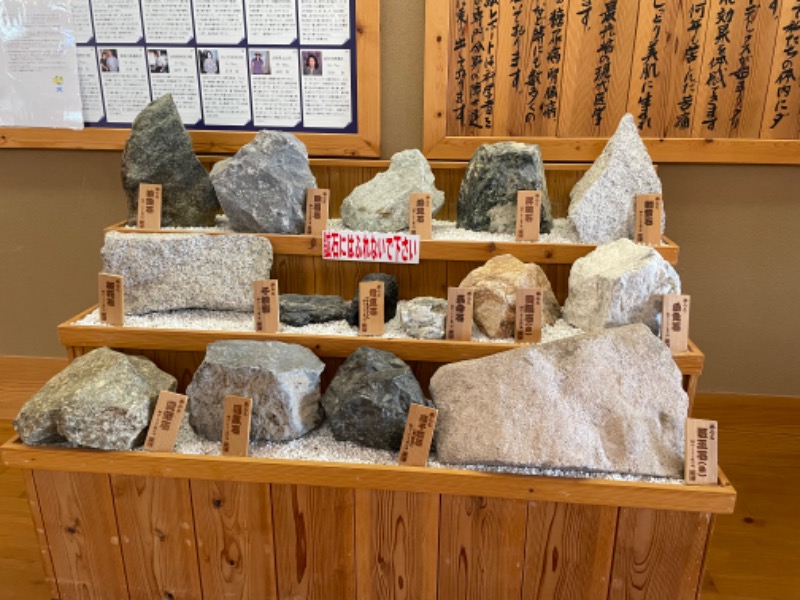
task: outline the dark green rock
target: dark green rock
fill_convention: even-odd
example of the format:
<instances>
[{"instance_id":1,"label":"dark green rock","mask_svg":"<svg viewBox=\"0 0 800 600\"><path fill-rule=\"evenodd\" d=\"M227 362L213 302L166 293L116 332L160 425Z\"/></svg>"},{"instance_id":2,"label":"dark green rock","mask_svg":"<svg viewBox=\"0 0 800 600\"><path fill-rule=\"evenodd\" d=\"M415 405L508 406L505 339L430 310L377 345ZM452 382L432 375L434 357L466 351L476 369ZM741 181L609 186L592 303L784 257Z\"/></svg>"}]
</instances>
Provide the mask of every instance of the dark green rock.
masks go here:
<instances>
[{"instance_id":1,"label":"dark green rock","mask_svg":"<svg viewBox=\"0 0 800 600\"><path fill-rule=\"evenodd\" d=\"M280 296L280 319L282 323L299 327L312 323L323 323L345 319L348 313L349 303L339 296L333 295L317 295L284 294Z\"/></svg>"},{"instance_id":2,"label":"dark green rock","mask_svg":"<svg viewBox=\"0 0 800 600\"><path fill-rule=\"evenodd\" d=\"M380 281L384 283L384 322L390 321L396 314L399 292L399 286L397 280L394 276L383 273L371 273L364 277L360 282L365 282ZM359 286L357 284L353 300L350 304L347 316L347 320L350 325L358 327L360 323L359 298Z\"/></svg>"}]
</instances>

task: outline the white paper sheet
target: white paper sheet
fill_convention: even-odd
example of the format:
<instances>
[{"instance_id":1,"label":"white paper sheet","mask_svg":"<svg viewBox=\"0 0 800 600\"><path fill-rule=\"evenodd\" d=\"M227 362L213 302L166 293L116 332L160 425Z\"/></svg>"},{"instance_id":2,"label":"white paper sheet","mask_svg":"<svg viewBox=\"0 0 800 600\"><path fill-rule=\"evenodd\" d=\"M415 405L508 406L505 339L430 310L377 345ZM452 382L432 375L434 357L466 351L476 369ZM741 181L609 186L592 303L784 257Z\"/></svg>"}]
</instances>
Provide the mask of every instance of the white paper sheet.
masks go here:
<instances>
[{"instance_id":1,"label":"white paper sheet","mask_svg":"<svg viewBox=\"0 0 800 600\"><path fill-rule=\"evenodd\" d=\"M97 123L105 117L97 56L94 47L79 47L77 50L81 99L83 106L83 121L87 123Z\"/></svg>"},{"instance_id":2,"label":"white paper sheet","mask_svg":"<svg viewBox=\"0 0 800 600\"><path fill-rule=\"evenodd\" d=\"M146 39L148 44L186 44L194 38L191 5L190 0L142 0L142 9Z\"/></svg>"},{"instance_id":3,"label":"white paper sheet","mask_svg":"<svg viewBox=\"0 0 800 600\"><path fill-rule=\"evenodd\" d=\"M258 127L293 127L299 124L301 120L300 85L298 55L298 51L294 49L262 48L249 48L249 54L251 75L250 79L253 102L254 124ZM261 68L257 61L259 55L265 63Z\"/></svg>"},{"instance_id":4,"label":"white paper sheet","mask_svg":"<svg viewBox=\"0 0 800 600\"><path fill-rule=\"evenodd\" d=\"M147 75L147 65L144 49L139 47L114 47L104 46L96 48L104 99L104 103L108 122L115 123L131 123L142 109L151 101Z\"/></svg>"},{"instance_id":5,"label":"white paper sheet","mask_svg":"<svg viewBox=\"0 0 800 600\"><path fill-rule=\"evenodd\" d=\"M191 48L158 48L148 47L147 52L148 68L150 72L151 92L154 100L168 93L171 94L181 116L183 123L187 125L194 125L201 120L202 116L195 51Z\"/></svg>"},{"instance_id":6,"label":"white paper sheet","mask_svg":"<svg viewBox=\"0 0 800 600\"><path fill-rule=\"evenodd\" d=\"M350 56L350 50L302 50L301 54L302 70L303 114L304 127L312 128L343 128L352 122L352 110Z\"/></svg>"},{"instance_id":7,"label":"white paper sheet","mask_svg":"<svg viewBox=\"0 0 800 600\"><path fill-rule=\"evenodd\" d=\"M349 41L350 19L350 0L299 0L299 8L300 40L302 45L341 45Z\"/></svg>"},{"instance_id":8,"label":"white paper sheet","mask_svg":"<svg viewBox=\"0 0 800 600\"><path fill-rule=\"evenodd\" d=\"M247 51L243 48L213 48L205 47L197 49L197 59L201 74L200 74L204 119L206 125L244 126L251 121L248 81L248 72Z\"/></svg>"},{"instance_id":9,"label":"white paper sheet","mask_svg":"<svg viewBox=\"0 0 800 600\"><path fill-rule=\"evenodd\" d=\"M92 11L97 44L104 44L111 43L116 44L137 43L143 38L143 32L139 0L92 0Z\"/></svg>"},{"instance_id":10,"label":"white paper sheet","mask_svg":"<svg viewBox=\"0 0 800 600\"><path fill-rule=\"evenodd\" d=\"M297 17L295 0L246 0L247 34L249 44L258 45L262 44L269 45L289 45L297 39Z\"/></svg>"},{"instance_id":11,"label":"white paper sheet","mask_svg":"<svg viewBox=\"0 0 800 600\"><path fill-rule=\"evenodd\" d=\"M194 0L194 9L197 44L212 45L216 44L235 45L241 43L245 37L244 10L242 0Z\"/></svg>"}]
</instances>

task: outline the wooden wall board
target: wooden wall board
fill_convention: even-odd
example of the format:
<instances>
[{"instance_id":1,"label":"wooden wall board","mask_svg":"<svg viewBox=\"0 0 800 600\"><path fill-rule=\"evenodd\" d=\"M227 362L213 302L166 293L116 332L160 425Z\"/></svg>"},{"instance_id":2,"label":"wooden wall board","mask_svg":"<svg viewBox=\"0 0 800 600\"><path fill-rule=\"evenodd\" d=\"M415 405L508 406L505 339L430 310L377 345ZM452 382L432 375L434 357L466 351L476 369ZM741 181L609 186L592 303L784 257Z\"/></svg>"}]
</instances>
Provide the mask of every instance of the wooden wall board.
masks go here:
<instances>
[{"instance_id":1,"label":"wooden wall board","mask_svg":"<svg viewBox=\"0 0 800 600\"><path fill-rule=\"evenodd\" d=\"M45 579L50 591L51 598L55 599L61 597L59 591L46 531L33 472L26 469L23 473L25 485L25 491L39 545Z\"/></svg>"},{"instance_id":2,"label":"wooden wall board","mask_svg":"<svg viewBox=\"0 0 800 600\"><path fill-rule=\"evenodd\" d=\"M775 45L766 98L766 106L761 132L763 137L775 139L796 138L800 135L800 86L797 81L800 76L800 0L782 0L778 30L778 37Z\"/></svg>"}]
</instances>

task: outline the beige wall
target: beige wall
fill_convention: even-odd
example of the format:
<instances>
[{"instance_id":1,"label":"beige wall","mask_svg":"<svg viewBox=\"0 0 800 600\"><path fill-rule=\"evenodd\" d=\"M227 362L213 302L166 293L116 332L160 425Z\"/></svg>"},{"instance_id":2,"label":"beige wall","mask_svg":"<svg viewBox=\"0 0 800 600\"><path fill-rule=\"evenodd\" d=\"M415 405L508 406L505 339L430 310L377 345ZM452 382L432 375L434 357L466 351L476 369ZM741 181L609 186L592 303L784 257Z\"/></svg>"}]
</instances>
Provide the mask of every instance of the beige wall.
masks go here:
<instances>
[{"instance_id":1,"label":"beige wall","mask_svg":"<svg viewBox=\"0 0 800 600\"><path fill-rule=\"evenodd\" d=\"M800 295L800 236L795 232L800 224L800 167L699 166L673 165L661 167L668 213L668 234L681 245L680 271L686 292L693 295L692 337L707 355L707 367L699 386L705 391L800 395L800 342L800 311L794 306ZM0 354L55 356L63 354L54 331L57 324L95 302L95 289L103 227L125 216L125 204L119 180L119 153L9 150L0 151L0 282ZM402 149L422 145L422 82L424 6L423 0L382 0L382 40L383 156Z\"/></svg>"}]
</instances>

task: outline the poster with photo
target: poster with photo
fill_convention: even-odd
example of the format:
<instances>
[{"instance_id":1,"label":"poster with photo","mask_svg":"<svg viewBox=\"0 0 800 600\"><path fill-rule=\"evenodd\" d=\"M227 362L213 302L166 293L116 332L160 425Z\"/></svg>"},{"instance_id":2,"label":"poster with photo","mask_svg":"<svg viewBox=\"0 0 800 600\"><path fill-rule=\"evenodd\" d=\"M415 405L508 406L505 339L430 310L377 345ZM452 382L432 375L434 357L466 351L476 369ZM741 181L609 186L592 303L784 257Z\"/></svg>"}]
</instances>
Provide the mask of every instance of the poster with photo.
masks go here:
<instances>
[{"instance_id":1,"label":"poster with photo","mask_svg":"<svg viewBox=\"0 0 800 600\"><path fill-rule=\"evenodd\" d=\"M139 47L117 47L103 46L97 48L97 58L107 121L111 123L131 123L141 110L151 101L144 49Z\"/></svg>"},{"instance_id":2,"label":"poster with photo","mask_svg":"<svg viewBox=\"0 0 800 600\"><path fill-rule=\"evenodd\" d=\"M266 48L250 48L250 78L253 103L254 123L256 127L295 127L302 121L298 60L298 51L294 49Z\"/></svg>"},{"instance_id":3,"label":"poster with photo","mask_svg":"<svg viewBox=\"0 0 800 600\"><path fill-rule=\"evenodd\" d=\"M312 127L338 129L345 127L351 123L353 118L351 89L350 50L305 50L301 52L302 62L303 119L305 124Z\"/></svg>"},{"instance_id":4,"label":"poster with photo","mask_svg":"<svg viewBox=\"0 0 800 600\"><path fill-rule=\"evenodd\" d=\"M184 125L194 125L202 121L202 113L197 69L195 65L195 53L193 49L169 47L156 48L148 46L147 57L152 99L154 100L166 94L171 94L183 121Z\"/></svg>"},{"instance_id":5,"label":"poster with photo","mask_svg":"<svg viewBox=\"0 0 800 600\"><path fill-rule=\"evenodd\" d=\"M245 48L223 48L197 48L197 62L200 69L201 96L205 123L209 125L238 126L247 126L251 121L250 99L248 85L248 75L247 52Z\"/></svg>"}]
</instances>

